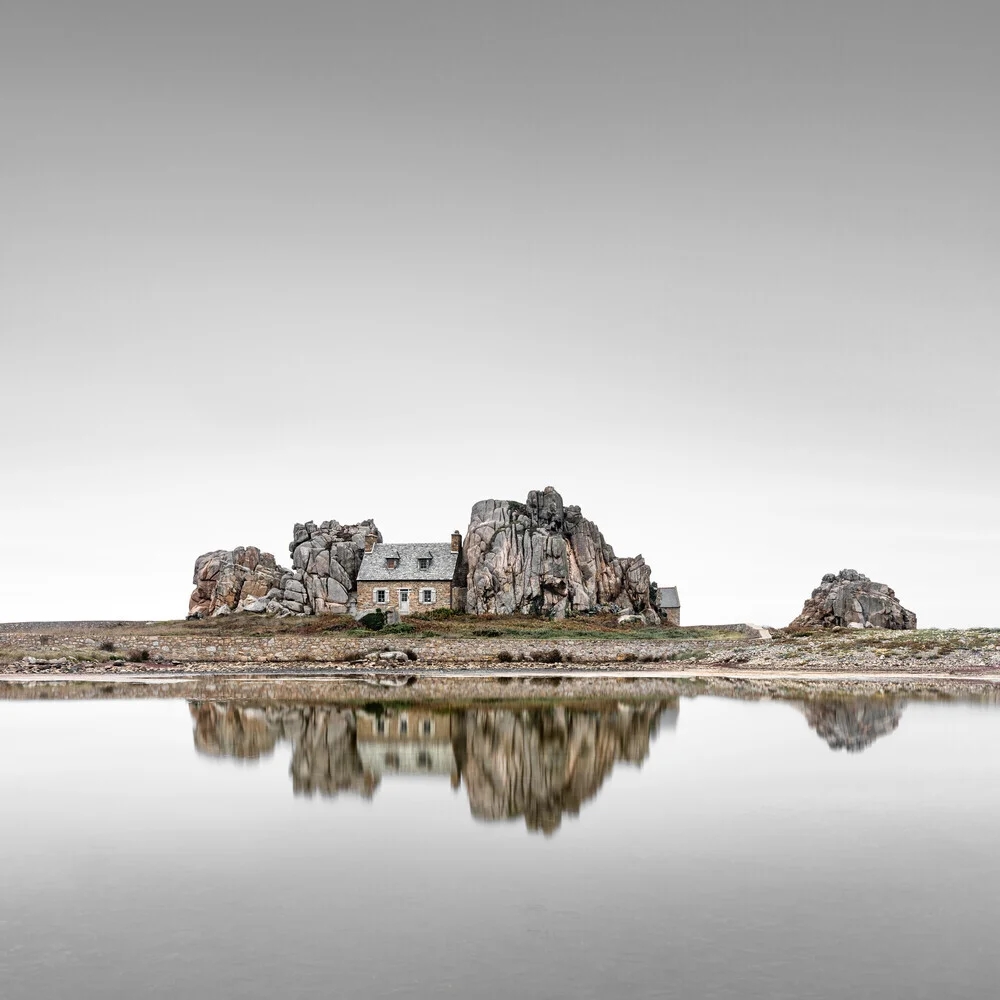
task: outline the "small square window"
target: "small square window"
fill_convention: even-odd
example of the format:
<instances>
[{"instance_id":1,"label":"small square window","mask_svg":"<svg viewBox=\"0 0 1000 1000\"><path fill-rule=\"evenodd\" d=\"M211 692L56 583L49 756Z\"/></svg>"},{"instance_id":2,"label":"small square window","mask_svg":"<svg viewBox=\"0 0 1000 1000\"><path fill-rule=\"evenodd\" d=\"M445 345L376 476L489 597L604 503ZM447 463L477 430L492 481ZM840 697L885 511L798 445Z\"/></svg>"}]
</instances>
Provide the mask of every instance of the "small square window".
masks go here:
<instances>
[{"instance_id":1,"label":"small square window","mask_svg":"<svg viewBox=\"0 0 1000 1000\"><path fill-rule=\"evenodd\" d=\"M386 567L390 569L396 568L397 564L397 560L394 558L386 558Z\"/></svg>"},{"instance_id":2,"label":"small square window","mask_svg":"<svg viewBox=\"0 0 1000 1000\"><path fill-rule=\"evenodd\" d=\"M384 589L377 589L375 592L375 604L383 604L387 603L387 591Z\"/></svg>"},{"instance_id":3,"label":"small square window","mask_svg":"<svg viewBox=\"0 0 1000 1000\"><path fill-rule=\"evenodd\" d=\"M423 557L418 559L419 568L424 569L429 568L431 562L430 558Z\"/></svg>"},{"instance_id":4,"label":"small square window","mask_svg":"<svg viewBox=\"0 0 1000 1000\"><path fill-rule=\"evenodd\" d=\"M433 594L432 590L428 589L424 589L422 592L422 602L426 604L433 603Z\"/></svg>"}]
</instances>

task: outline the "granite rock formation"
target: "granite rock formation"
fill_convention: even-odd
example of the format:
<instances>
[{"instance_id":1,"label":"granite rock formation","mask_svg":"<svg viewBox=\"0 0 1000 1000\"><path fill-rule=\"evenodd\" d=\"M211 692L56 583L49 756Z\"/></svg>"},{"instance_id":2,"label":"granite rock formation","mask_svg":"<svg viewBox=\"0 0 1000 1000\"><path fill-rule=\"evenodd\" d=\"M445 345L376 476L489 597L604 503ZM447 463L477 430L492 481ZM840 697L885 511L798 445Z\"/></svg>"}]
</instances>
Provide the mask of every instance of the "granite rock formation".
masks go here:
<instances>
[{"instance_id":1,"label":"granite rock formation","mask_svg":"<svg viewBox=\"0 0 1000 1000\"><path fill-rule=\"evenodd\" d=\"M851 569L845 569L836 574L827 574L806 602L800 615L789 624L790 629L806 629L842 627L872 627L890 629L914 629L918 626L915 613L903 607L892 589L885 584L873 582L863 574Z\"/></svg>"},{"instance_id":2,"label":"granite rock formation","mask_svg":"<svg viewBox=\"0 0 1000 1000\"><path fill-rule=\"evenodd\" d=\"M280 568L271 554L252 547L213 551L199 556L195 563L194 578L195 589L189 601L189 614L206 617L221 613L241 611L277 614L346 613L351 592L355 589L367 535L371 533L381 542L381 534L371 519L352 525L342 525L336 520L295 525L289 549L293 563L292 569Z\"/></svg>"},{"instance_id":3,"label":"granite rock formation","mask_svg":"<svg viewBox=\"0 0 1000 1000\"><path fill-rule=\"evenodd\" d=\"M239 610L244 603L262 598L277 584L284 570L276 564L274 556L253 546L227 550L218 550L206 553L197 558L194 569L193 582L195 586L189 601L189 614L198 614L204 617L211 616L224 607L230 610Z\"/></svg>"},{"instance_id":4,"label":"granite rock formation","mask_svg":"<svg viewBox=\"0 0 1000 1000\"><path fill-rule=\"evenodd\" d=\"M860 752L868 748L879 738L891 733L898 727L905 703L894 699L880 698L845 698L810 701L805 703L803 710L810 727L834 750L844 749L848 752Z\"/></svg>"},{"instance_id":5,"label":"granite rock formation","mask_svg":"<svg viewBox=\"0 0 1000 1000\"><path fill-rule=\"evenodd\" d=\"M510 614L516 612L563 617L570 611L581 612L602 609L640 613L649 607L650 571L642 557L618 558L596 525L582 516L579 506L565 506L559 493L550 486L541 491L530 491L525 505L513 501L483 500L474 505L464 547L468 570L467 612L472 613Z\"/></svg>"},{"instance_id":6,"label":"granite rock formation","mask_svg":"<svg viewBox=\"0 0 1000 1000\"><path fill-rule=\"evenodd\" d=\"M280 594L272 595L289 610L317 614L347 612L350 593L356 589L358 572L364 555L366 535L373 534L380 543L383 539L373 520L369 519L353 525L341 525L337 520L325 521L318 526L312 522L294 525L293 539L289 546L293 568L279 583Z\"/></svg>"}]
</instances>

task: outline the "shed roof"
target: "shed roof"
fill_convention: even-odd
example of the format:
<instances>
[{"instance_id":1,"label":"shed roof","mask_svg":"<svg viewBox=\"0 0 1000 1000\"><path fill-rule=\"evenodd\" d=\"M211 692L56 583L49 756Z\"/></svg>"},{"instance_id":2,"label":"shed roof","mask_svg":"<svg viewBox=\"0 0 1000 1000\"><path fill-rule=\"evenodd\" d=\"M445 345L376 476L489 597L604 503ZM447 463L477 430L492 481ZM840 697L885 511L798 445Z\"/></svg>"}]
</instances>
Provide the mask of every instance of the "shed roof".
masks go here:
<instances>
[{"instance_id":1,"label":"shed roof","mask_svg":"<svg viewBox=\"0 0 1000 1000\"><path fill-rule=\"evenodd\" d=\"M660 608L681 608L677 587L659 587L658 603Z\"/></svg>"},{"instance_id":2,"label":"shed roof","mask_svg":"<svg viewBox=\"0 0 1000 1000\"><path fill-rule=\"evenodd\" d=\"M371 552L364 555L358 575L359 582L405 581L451 581L454 577L459 553L451 551L451 542L433 543L377 543ZM397 558L397 566L391 569L386 566L386 558ZM418 559L431 558L429 567L421 569Z\"/></svg>"}]
</instances>

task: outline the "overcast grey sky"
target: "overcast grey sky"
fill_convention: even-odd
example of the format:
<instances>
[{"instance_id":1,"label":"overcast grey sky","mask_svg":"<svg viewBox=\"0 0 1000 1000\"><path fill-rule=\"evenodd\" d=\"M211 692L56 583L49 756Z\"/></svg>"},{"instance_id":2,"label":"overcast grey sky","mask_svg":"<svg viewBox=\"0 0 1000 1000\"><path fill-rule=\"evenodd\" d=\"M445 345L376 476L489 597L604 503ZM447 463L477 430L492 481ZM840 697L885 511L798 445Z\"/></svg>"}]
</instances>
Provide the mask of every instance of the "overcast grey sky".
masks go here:
<instances>
[{"instance_id":1,"label":"overcast grey sky","mask_svg":"<svg viewBox=\"0 0 1000 1000\"><path fill-rule=\"evenodd\" d=\"M924 625L1000 624L997 339L1000 298L1000 5L993 2L398 2L0 2L0 330L3 346L0 620L181 616L197 553L254 543L285 559L294 521L374 517L388 540L444 540L481 497L519 498L550 483L598 523L619 554L643 553L660 583L679 585L686 622L789 621L824 573L851 566L891 585Z\"/></svg>"}]
</instances>

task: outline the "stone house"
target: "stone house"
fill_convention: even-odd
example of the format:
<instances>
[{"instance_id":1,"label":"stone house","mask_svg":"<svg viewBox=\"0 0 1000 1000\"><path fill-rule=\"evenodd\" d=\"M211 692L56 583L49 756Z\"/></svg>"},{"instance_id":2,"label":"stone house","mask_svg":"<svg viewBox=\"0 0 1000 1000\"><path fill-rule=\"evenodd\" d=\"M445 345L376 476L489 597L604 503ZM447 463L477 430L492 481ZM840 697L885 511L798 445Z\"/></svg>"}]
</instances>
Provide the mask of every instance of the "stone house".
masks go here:
<instances>
[{"instance_id":1,"label":"stone house","mask_svg":"<svg viewBox=\"0 0 1000 1000\"><path fill-rule=\"evenodd\" d=\"M658 594L658 611L663 621L667 624L674 626L680 626L680 605L677 587L661 587Z\"/></svg>"},{"instance_id":2,"label":"stone house","mask_svg":"<svg viewBox=\"0 0 1000 1000\"><path fill-rule=\"evenodd\" d=\"M452 534L450 543L381 543L373 533L366 537L365 550L357 578L356 614L360 616L374 610L388 611L395 609L401 615L444 608L464 610L466 593L462 552L462 535L457 531Z\"/></svg>"}]
</instances>

